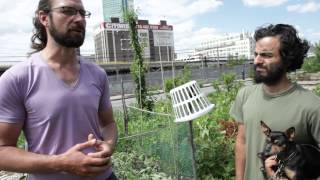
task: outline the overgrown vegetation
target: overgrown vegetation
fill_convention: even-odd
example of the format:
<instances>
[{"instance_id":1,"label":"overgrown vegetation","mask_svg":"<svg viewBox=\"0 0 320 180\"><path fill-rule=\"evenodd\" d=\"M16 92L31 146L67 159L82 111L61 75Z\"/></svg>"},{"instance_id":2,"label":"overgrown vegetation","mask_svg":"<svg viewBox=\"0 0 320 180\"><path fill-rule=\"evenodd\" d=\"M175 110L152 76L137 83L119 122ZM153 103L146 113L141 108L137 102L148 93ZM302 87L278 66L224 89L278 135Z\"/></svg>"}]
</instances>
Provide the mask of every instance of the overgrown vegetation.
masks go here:
<instances>
[{"instance_id":1,"label":"overgrown vegetation","mask_svg":"<svg viewBox=\"0 0 320 180\"><path fill-rule=\"evenodd\" d=\"M131 151L130 153L126 152L115 152L113 156L113 161L115 172L117 173L117 177L120 179L137 179L137 177L142 180L151 180L149 179L157 180L166 179L168 180L172 179L162 172L160 172L160 165L159 161L160 160L155 157L148 157L144 154L140 152Z\"/></svg>"},{"instance_id":2,"label":"overgrown vegetation","mask_svg":"<svg viewBox=\"0 0 320 180\"><path fill-rule=\"evenodd\" d=\"M215 90L215 92L208 95L210 101L215 104L215 109L213 111L196 122L197 127L196 134L197 154L198 168L198 172L201 179L234 179L234 144L237 127L236 123L230 119L229 110L232 103L238 91L243 84L235 80L236 74L231 73L224 74L217 80L212 83Z\"/></svg>"},{"instance_id":3,"label":"overgrown vegetation","mask_svg":"<svg viewBox=\"0 0 320 180\"><path fill-rule=\"evenodd\" d=\"M200 179L234 179L234 140L237 125L234 121L230 120L229 111L230 106L242 84L235 80L236 75L232 73L226 73L221 76L221 78L213 82L215 90L215 92L208 95L209 100L216 105L213 111L195 121L194 132L194 139L196 146L197 173ZM129 132L136 134L140 131L147 132L153 129L161 129L145 136L120 141L116 152L127 153L133 153L137 152L145 157L151 157L156 159L153 161L161 160L158 164L151 166L147 174L150 177L161 175L165 172L167 176L182 176L185 178L192 177L191 151L187 135L188 131L187 125L172 125L173 118L164 118L160 116L147 116L135 111L130 110L130 121ZM134 174L137 179L145 175L136 172L145 172L145 167L141 166L141 169L132 169L132 162L126 162L126 159L119 160L115 154L116 161L115 166L119 172L120 178L127 178ZM156 103L154 112L172 113L170 101L164 100ZM123 127L119 119L119 131L123 132ZM179 79L188 79L182 75ZM188 69L183 75L188 76ZM117 167L118 163L122 164L121 168ZM125 133L120 133L121 137ZM147 119L154 119L151 121Z\"/></svg>"}]
</instances>

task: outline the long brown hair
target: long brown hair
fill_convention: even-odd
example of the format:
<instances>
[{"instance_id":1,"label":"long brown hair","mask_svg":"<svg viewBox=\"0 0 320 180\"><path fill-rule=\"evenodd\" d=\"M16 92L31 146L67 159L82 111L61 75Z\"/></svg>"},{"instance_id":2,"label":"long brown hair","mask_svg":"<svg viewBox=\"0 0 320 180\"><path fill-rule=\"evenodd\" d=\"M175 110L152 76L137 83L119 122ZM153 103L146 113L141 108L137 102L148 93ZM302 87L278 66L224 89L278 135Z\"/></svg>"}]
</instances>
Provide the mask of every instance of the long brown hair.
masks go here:
<instances>
[{"instance_id":1,"label":"long brown hair","mask_svg":"<svg viewBox=\"0 0 320 180\"><path fill-rule=\"evenodd\" d=\"M40 51L46 47L47 41L47 36L45 27L42 25L39 19L38 14L39 11L49 12L51 8L51 4L50 0L40 0L38 6L37 10L35 11L35 15L33 18L33 23L34 27L33 34L31 38L31 48L35 50L30 53L31 54L32 54Z\"/></svg>"}]
</instances>

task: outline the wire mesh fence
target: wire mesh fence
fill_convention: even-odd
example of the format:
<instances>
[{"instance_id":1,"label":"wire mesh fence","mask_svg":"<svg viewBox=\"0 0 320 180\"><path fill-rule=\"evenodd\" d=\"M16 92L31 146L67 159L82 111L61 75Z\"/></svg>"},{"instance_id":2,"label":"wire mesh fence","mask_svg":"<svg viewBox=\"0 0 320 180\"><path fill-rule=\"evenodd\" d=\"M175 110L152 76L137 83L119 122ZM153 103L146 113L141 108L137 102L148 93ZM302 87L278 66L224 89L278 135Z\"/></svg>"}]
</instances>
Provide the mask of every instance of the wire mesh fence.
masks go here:
<instances>
[{"instance_id":1,"label":"wire mesh fence","mask_svg":"<svg viewBox=\"0 0 320 180\"><path fill-rule=\"evenodd\" d=\"M117 152L124 151L128 153L132 153L139 152L140 155L143 154L147 157L154 158L156 161L158 167L155 171L149 172L148 176L149 180L154 174L163 173L162 177L166 179L192 179L194 176L192 169L192 154L190 144L189 145L188 127L185 123L179 124L174 123L174 118L169 111L168 113L170 114L151 112L132 107L129 107L128 113L129 117L128 130L129 128L127 137L124 131L123 122L124 114L120 111L115 112L115 117L116 117L119 130L119 140L117 148ZM130 179L128 174L123 173L123 171L128 171L128 169L120 169L124 167L118 167L122 164L117 161L114 166L116 173L120 179ZM140 166L139 173L134 174L136 179L140 179L146 176L145 171L146 167ZM116 153L114 159L119 158ZM155 165L152 165L148 168L151 168Z\"/></svg>"}]
</instances>

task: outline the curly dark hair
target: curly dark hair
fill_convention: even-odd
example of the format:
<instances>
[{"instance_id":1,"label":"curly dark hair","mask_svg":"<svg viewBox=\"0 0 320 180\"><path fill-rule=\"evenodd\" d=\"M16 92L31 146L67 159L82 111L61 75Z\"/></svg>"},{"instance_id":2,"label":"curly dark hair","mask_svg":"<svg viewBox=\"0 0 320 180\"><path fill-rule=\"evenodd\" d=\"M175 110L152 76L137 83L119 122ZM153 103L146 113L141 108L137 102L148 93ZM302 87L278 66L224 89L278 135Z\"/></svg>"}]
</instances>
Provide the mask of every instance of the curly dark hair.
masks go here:
<instances>
[{"instance_id":1,"label":"curly dark hair","mask_svg":"<svg viewBox=\"0 0 320 180\"><path fill-rule=\"evenodd\" d=\"M34 27L33 33L34 33L31 38L31 48L35 50L29 54L41 51L41 50L45 48L47 43L47 36L45 27L42 25L39 19L38 14L39 11L49 12L51 8L51 1L49 0L40 0L38 6L37 10L35 11L35 15L33 19L33 23Z\"/></svg>"},{"instance_id":2,"label":"curly dark hair","mask_svg":"<svg viewBox=\"0 0 320 180\"><path fill-rule=\"evenodd\" d=\"M305 40L300 38L296 30L293 26L286 24L280 24L272 25L272 24L265 27L260 27L255 31L254 38L256 42L261 39L265 37L274 36L279 36L280 38L280 54L282 61L286 68L286 72L291 72L301 68L302 65L305 58L310 47L308 42Z\"/></svg>"}]
</instances>

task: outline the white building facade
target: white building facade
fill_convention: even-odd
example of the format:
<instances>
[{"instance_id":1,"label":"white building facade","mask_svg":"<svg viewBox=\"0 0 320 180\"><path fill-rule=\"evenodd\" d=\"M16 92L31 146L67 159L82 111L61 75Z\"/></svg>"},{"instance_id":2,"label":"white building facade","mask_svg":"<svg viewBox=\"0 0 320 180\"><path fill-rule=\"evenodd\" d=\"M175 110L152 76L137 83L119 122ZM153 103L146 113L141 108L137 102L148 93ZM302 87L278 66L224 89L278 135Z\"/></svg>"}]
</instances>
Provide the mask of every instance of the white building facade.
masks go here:
<instances>
[{"instance_id":1,"label":"white building facade","mask_svg":"<svg viewBox=\"0 0 320 180\"><path fill-rule=\"evenodd\" d=\"M101 62L105 63L110 62L129 62L133 61L133 52L130 43L129 29L129 25L125 23L103 22L95 29L95 33L94 37L95 41L95 56L96 62ZM160 21L160 24L158 25L149 24L147 20L138 20L137 28L140 44L143 50L143 57L148 61L172 61L174 57L174 42L173 29L172 25L167 25L166 21Z\"/></svg>"},{"instance_id":2,"label":"white building facade","mask_svg":"<svg viewBox=\"0 0 320 180\"><path fill-rule=\"evenodd\" d=\"M202 43L201 42L201 46L195 50L195 54L199 56L205 57L209 60L216 60L218 59L223 60L227 60L230 58L238 59L241 58L249 59L253 59L254 55L254 51L255 43L253 37L250 33L246 33L242 32L244 33L231 34L227 34L223 36L212 39Z\"/></svg>"}]
</instances>

